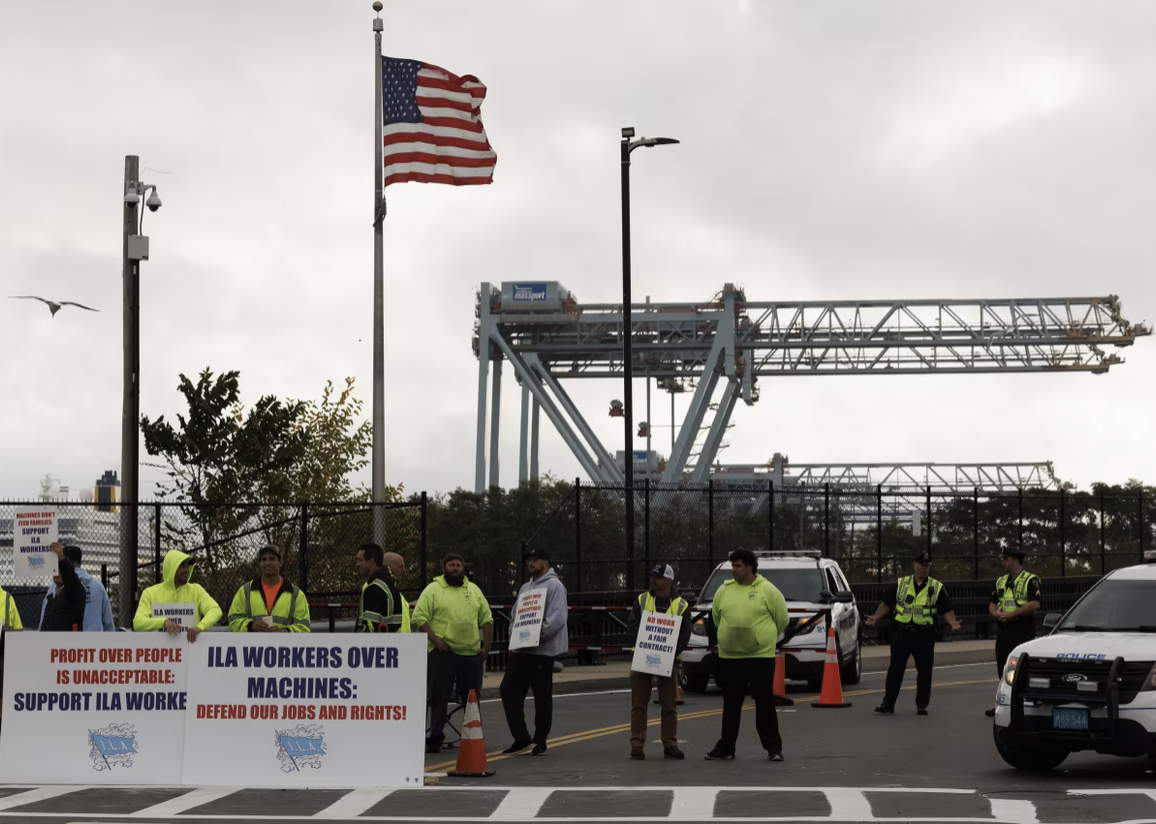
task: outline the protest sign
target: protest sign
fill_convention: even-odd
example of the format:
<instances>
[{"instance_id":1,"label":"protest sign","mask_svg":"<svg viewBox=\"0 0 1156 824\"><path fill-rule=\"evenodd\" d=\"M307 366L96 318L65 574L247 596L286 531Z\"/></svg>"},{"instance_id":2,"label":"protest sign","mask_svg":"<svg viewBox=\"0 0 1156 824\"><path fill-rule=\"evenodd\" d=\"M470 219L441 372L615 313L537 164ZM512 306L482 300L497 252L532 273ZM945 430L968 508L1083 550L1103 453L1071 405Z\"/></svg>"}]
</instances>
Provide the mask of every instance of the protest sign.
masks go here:
<instances>
[{"instance_id":1,"label":"protest sign","mask_svg":"<svg viewBox=\"0 0 1156 824\"><path fill-rule=\"evenodd\" d=\"M196 626L196 606L193 602L169 603L162 603L152 602L152 618L162 618L173 621L186 630Z\"/></svg>"},{"instance_id":2,"label":"protest sign","mask_svg":"<svg viewBox=\"0 0 1156 824\"><path fill-rule=\"evenodd\" d=\"M545 607L546 589L529 590L519 595L512 613L509 647L512 650L535 647L539 645Z\"/></svg>"},{"instance_id":3,"label":"protest sign","mask_svg":"<svg viewBox=\"0 0 1156 824\"><path fill-rule=\"evenodd\" d=\"M153 633L54 633L14 632L6 636L3 700L3 734L0 738L0 783L71 784L181 784L182 755L185 727L187 657L191 646L184 637Z\"/></svg>"},{"instance_id":4,"label":"protest sign","mask_svg":"<svg viewBox=\"0 0 1156 824\"><path fill-rule=\"evenodd\" d=\"M50 578L58 573L58 558L50 549L50 545L58 540L57 510L55 506L46 506L33 509L20 510L15 513L13 532L13 569L15 578Z\"/></svg>"},{"instance_id":5,"label":"protest sign","mask_svg":"<svg viewBox=\"0 0 1156 824\"><path fill-rule=\"evenodd\" d=\"M198 636L190 665L189 690L191 698L186 715L184 783L202 785L230 785L238 782L238 765L244 765L244 782L251 786L313 787L336 786L423 786L427 643L423 634L280 635L206 634Z\"/></svg>"},{"instance_id":6,"label":"protest sign","mask_svg":"<svg viewBox=\"0 0 1156 824\"><path fill-rule=\"evenodd\" d=\"M674 665L676 648L682 616L643 611L641 615L640 626L631 667L633 671L664 677L670 677Z\"/></svg>"}]
</instances>

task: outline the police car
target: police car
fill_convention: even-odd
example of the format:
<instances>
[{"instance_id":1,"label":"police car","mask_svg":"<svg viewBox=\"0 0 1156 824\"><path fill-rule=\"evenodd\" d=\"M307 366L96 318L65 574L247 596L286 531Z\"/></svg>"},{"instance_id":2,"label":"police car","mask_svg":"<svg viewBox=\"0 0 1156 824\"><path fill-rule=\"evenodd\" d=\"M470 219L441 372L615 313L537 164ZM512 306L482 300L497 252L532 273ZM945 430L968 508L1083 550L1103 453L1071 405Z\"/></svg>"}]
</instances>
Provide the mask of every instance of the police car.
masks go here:
<instances>
[{"instance_id":1,"label":"police car","mask_svg":"<svg viewBox=\"0 0 1156 824\"><path fill-rule=\"evenodd\" d=\"M1123 756L1144 756L1156 760L1156 552L1145 552L1145 564L1114 570L1103 577L1064 614L1048 614L1043 624L1051 633L1018 646L1010 655L997 690L993 733L996 749L1005 762L1020 770L1050 770L1060 765L1071 752L1086 751Z\"/></svg>"},{"instance_id":2,"label":"police car","mask_svg":"<svg viewBox=\"0 0 1156 824\"><path fill-rule=\"evenodd\" d=\"M807 611L822 606L831 606L843 684L858 684L862 673L862 657L859 612L849 585L837 562L821 557L820 551L794 551L756 552L758 571L781 591L789 610L803 610L790 612L790 625L786 632L788 636L819 613ZM691 692L705 692L712 677L717 685L717 654L708 651L712 638L706 620L715 594L724 582L732 578L730 561L719 564L707 580L692 610L704 613L695 619L689 644L680 659L678 675L681 688ZM826 648L826 621L820 616L782 646L788 680L806 680L813 689L820 689Z\"/></svg>"}]
</instances>

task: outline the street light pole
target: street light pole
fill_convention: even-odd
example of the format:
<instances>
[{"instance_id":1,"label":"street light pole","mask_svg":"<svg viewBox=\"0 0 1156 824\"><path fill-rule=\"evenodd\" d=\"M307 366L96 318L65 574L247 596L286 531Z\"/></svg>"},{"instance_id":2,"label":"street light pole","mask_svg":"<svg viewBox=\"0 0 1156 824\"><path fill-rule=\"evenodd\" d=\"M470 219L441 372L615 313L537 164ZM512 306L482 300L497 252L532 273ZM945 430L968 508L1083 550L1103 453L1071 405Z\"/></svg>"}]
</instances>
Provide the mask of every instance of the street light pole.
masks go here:
<instances>
[{"instance_id":1,"label":"street light pole","mask_svg":"<svg viewBox=\"0 0 1156 824\"><path fill-rule=\"evenodd\" d=\"M633 440L632 391L633 371L631 308L631 267L629 179L630 155L636 148L675 144L680 141L670 138L634 138L635 132L634 127L624 127L621 131L620 155L621 173L622 244L623 262L622 269L623 287L622 322L624 383L623 414L624 418L625 508L626 555L627 562L626 584L631 590L634 585L634 553L635 546L634 525Z\"/></svg>"}]
</instances>

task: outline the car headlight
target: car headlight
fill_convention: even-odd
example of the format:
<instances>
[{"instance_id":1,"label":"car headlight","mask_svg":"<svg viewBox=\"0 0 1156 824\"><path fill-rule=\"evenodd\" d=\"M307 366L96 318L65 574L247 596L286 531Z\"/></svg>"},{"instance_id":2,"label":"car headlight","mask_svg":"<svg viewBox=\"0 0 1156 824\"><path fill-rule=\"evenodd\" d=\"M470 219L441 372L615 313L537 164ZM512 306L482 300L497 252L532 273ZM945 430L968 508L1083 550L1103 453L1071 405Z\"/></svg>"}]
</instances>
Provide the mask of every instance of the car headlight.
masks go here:
<instances>
[{"instance_id":1,"label":"car headlight","mask_svg":"<svg viewBox=\"0 0 1156 824\"><path fill-rule=\"evenodd\" d=\"M692 627L691 634L697 636L706 636L707 632L702 618L699 618Z\"/></svg>"},{"instance_id":2,"label":"car headlight","mask_svg":"<svg viewBox=\"0 0 1156 824\"><path fill-rule=\"evenodd\" d=\"M1018 665L1019 657L1011 658L1009 657L1005 665L1003 677L1004 682L1009 686L1014 686L1015 675Z\"/></svg>"}]
</instances>

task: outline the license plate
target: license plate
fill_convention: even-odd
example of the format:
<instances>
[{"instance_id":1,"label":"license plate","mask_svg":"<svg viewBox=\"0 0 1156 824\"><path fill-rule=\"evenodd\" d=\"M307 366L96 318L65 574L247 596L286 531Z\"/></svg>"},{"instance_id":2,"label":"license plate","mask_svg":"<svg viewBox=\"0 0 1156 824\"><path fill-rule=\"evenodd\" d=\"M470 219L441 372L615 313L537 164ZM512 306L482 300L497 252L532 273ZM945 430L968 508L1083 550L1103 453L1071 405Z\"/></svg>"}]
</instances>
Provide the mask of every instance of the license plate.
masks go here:
<instances>
[{"instance_id":1,"label":"license plate","mask_svg":"<svg viewBox=\"0 0 1156 824\"><path fill-rule=\"evenodd\" d=\"M1053 713L1053 728L1059 730L1087 731L1089 723L1089 713L1087 709L1054 708Z\"/></svg>"}]
</instances>

